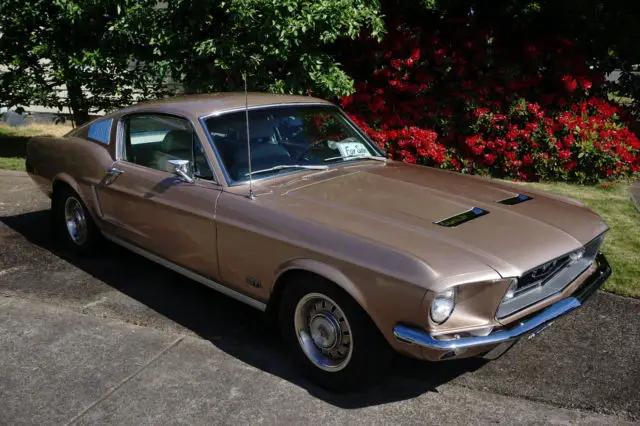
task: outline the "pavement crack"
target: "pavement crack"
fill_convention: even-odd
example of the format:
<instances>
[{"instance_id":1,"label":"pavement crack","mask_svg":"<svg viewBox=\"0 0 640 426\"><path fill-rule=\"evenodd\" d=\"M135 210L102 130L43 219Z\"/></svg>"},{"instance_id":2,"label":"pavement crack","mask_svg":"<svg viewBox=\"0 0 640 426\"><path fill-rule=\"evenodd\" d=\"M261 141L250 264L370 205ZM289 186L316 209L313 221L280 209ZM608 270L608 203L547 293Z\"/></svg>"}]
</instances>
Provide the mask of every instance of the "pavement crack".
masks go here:
<instances>
[{"instance_id":1,"label":"pavement crack","mask_svg":"<svg viewBox=\"0 0 640 426\"><path fill-rule=\"evenodd\" d=\"M185 336L179 336L169 345L154 356L135 371L105 393L99 398L84 409L65 424L68 426L77 423L84 415L97 405L103 401L127 383L138 375L159 358L177 345L183 340Z\"/></svg>"},{"instance_id":2,"label":"pavement crack","mask_svg":"<svg viewBox=\"0 0 640 426\"><path fill-rule=\"evenodd\" d=\"M83 306L82 306L81 310L83 311L91 307L95 306L104 302L107 301L107 297L101 297L101 298L88 303Z\"/></svg>"},{"instance_id":3,"label":"pavement crack","mask_svg":"<svg viewBox=\"0 0 640 426\"><path fill-rule=\"evenodd\" d=\"M6 275L26 268L25 266L14 266L16 267L11 267L6 269L0 270L0 276Z\"/></svg>"}]
</instances>

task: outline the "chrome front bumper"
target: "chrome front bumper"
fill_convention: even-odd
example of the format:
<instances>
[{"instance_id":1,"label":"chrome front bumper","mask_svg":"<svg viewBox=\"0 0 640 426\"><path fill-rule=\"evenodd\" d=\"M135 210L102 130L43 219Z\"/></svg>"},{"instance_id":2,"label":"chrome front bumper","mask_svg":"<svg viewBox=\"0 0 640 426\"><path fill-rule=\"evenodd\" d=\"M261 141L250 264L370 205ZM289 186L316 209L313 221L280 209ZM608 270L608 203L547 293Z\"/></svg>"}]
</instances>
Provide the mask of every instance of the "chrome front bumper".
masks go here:
<instances>
[{"instance_id":1,"label":"chrome front bumper","mask_svg":"<svg viewBox=\"0 0 640 426\"><path fill-rule=\"evenodd\" d=\"M536 334L551 324L555 319L568 313L581 306L606 280L611 274L612 270L604 255L600 253L596 258L598 268L570 297L563 299L549 306L540 312L524 320L520 321L512 328L498 331L485 336L470 337L448 340L438 340L423 330L403 325L394 326L394 335L398 342L420 346L426 349L430 349L452 354L441 358L455 357L455 354L468 349L476 349L480 347L489 347L512 342L527 334Z\"/></svg>"}]
</instances>

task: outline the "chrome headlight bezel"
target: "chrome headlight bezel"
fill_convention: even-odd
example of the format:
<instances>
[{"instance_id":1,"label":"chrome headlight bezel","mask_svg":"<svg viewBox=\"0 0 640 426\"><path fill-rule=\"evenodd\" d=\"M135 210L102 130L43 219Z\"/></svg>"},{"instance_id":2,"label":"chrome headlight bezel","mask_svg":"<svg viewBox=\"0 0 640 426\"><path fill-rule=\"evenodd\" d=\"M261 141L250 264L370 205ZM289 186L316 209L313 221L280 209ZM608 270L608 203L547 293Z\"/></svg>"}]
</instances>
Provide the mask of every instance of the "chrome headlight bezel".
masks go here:
<instances>
[{"instance_id":1,"label":"chrome headlight bezel","mask_svg":"<svg viewBox=\"0 0 640 426\"><path fill-rule=\"evenodd\" d=\"M509 300L515 297L518 285L518 279L516 278L507 278L506 281L511 281L508 288L502 300L503 301Z\"/></svg>"}]
</instances>

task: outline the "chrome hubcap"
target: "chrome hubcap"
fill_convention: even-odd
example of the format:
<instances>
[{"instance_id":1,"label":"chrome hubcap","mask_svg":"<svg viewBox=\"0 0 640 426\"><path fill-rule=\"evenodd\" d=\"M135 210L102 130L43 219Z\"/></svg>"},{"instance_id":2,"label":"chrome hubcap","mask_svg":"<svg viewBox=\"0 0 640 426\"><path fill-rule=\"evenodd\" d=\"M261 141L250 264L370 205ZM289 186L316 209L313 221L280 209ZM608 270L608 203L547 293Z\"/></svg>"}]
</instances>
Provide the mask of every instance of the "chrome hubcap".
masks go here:
<instances>
[{"instance_id":1,"label":"chrome hubcap","mask_svg":"<svg viewBox=\"0 0 640 426\"><path fill-rule=\"evenodd\" d=\"M324 295L317 293L311 293L303 297L296 306L294 322L298 340L306 356L318 367L327 371L339 371L347 365L351 358L353 350L351 331L349 323L343 311L333 300Z\"/></svg>"},{"instance_id":2,"label":"chrome hubcap","mask_svg":"<svg viewBox=\"0 0 640 426\"><path fill-rule=\"evenodd\" d=\"M87 233L87 225L83 207L79 200L72 196L66 199L64 212L66 228L71 239L76 244L81 245L86 241Z\"/></svg>"}]
</instances>

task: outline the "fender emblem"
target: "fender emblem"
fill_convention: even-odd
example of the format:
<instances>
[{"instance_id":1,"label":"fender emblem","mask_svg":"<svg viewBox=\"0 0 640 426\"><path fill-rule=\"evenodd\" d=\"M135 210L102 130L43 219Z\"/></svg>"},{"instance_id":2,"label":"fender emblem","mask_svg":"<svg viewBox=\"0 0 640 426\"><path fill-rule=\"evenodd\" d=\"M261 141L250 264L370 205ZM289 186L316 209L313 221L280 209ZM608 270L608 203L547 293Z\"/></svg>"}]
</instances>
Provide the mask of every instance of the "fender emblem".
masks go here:
<instances>
[{"instance_id":1,"label":"fender emblem","mask_svg":"<svg viewBox=\"0 0 640 426\"><path fill-rule=\"evenodd\" d=\"M246 279L246 283L253 287L257 288L261 288L262 286L261 282L257 279L252 277L247 277Z\"/></svg>"}]
</instances>

